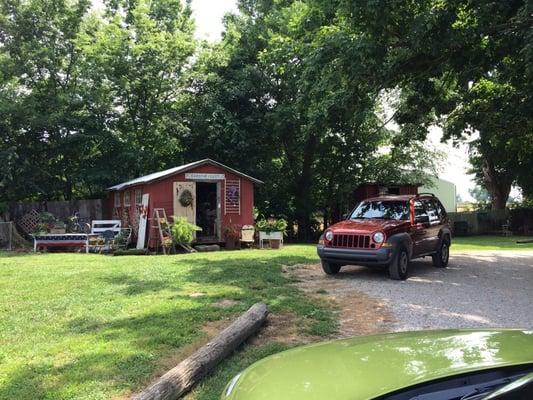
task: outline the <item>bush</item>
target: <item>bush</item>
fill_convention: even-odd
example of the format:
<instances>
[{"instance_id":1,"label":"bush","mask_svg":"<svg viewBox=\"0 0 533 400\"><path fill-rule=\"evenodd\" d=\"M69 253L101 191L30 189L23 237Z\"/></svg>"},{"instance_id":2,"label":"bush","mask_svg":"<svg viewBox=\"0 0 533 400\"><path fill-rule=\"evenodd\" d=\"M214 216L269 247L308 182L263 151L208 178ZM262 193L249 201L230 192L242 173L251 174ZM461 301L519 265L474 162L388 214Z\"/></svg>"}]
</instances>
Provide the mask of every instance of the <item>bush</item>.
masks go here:
<instances>
[{"instance_id":1,"label":"bush","mask_svg":"<svg viewBox=\"0 0 533 400\"><path fill-rule=\"evenodd\" d=\"M273 232L281 232L285 234L288 224L286 220L281 218L280 219L271 218L267 219L261 219L256 222L256 226L259 231L268 232L266 233Z\"/></svg>"},{"instance_id":2,"label":"bush","mask_svg":"<svg viewBox=\"0 0 533 400\"><path fill-rule=\"evenodd\" d=\"M41 212L40 214L39 212L38 222L35 227L33 233L36 234L45 234L49 232L51 228L53 228L58 221L57 220L54 215L48 212Z\"/></svg>"},{"instance_id":3,"label":"bush","mask_svg":"<svg viewBox=\"0 0 533 400\"><path fill-rule=\"evenodd\" d=\"M194 231L201 231L201 228L193 224L189 223L185 217L178 217L174 217L174 222L171 226L171 233L173 238L176 243L181 244L187 245L191 244L194 239Z\"/></svg>"},{"instance_id":4,"label":"bush","mask_svg":"<svg viewBox=\"0 0 533 400\"><path fill-rule=\"evenodd\" d=\"M226 226L224 229L224 236L226 239L230 239L239 240L240 238L241 230L242 226L240 225L233 224Z\"/></svg>"},{"instance_id":5,"label":"bush","mask_svg":"<svg viewBox=\"0 0 533 400\"><path fill-rule=\"evenodd\" d=\"M125 231L127 230L122 230L121 232L117 234L114 238L114 245L118 248L123 248L123 249L127 248L129 236L129 232Z\"/></svg>"}]
</instances>

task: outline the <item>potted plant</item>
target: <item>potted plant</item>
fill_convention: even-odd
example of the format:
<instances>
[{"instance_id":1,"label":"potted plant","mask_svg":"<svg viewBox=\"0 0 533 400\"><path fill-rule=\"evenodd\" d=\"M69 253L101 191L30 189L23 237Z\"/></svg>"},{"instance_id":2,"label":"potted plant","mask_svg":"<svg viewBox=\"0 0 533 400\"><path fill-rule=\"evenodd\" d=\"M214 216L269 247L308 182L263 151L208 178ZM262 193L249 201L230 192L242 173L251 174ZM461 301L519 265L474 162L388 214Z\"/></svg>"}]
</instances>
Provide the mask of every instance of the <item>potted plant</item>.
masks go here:
<instances>
[{"instance_id":1,"label":"potted plant","mask_svg":"<svg viewBox=\"0 0 533 400\"><path fill-rule=\"evenodd\" d=\"M281 218L278 219L274 218L270 218L266 219L262 218L256 222L256 226L259 231L260 237L260 245L264 240L269 239L270 247L274 249L279 249L283 240L283 235L285 234L287 226L288 225L286 220Z\"/></svg>"},{"instance_id":2,"label":"potted plant","mask_svg":"<svg viewBox=\"0 0 533 400\"><path fill-rule=\"evenodd\" d=\"M162 246L166 248L166 249L170 249L172 247L173 243L173 238L168 236L164 236L162 242Z\"/></svg>"},{"instance_id":3,"label":"potted plant","mask_svg":"<svg viewBox=\"0 0 533 400\"><path fill-rule=\"evenodd\" d=\"M114 237L113 242L113 247L117 249L127 249L128 245L129 237L129 231L125 229L118 234Z\"/></svg>"},{"instance_id":4,"label":"potted plant","mask_svg":"<svg viewBox=\"0 0 533 400\"><path fill-rule=\"evenodd\" d=\"M173 217L174 221L170 228L171 234L173 239L175 243L188 252L193 252L194 250L190 245L194 239L194 232L203 230L201 228L193 224L189 223L185 217L180 217L177 216Z\"/></svg>"},{"instance_id":5,"label":"potted plant","mask_svg":"<svg viewBox=\"0 0 533 400\"><path fill-rule=\"evenodd\" d=\"M47 212L41 212L38 217L38 222L34 229L34 234L39 235L44 235L50 233L51 230L54 229L55 225L57 222L56 218L51 213Z\"/></svg>"},{"instance_id":6,"label":"potted plant","mask_svg":"<svg viewBox=\"0 0 533 400\"><path fill-rule=\"evenodd\" d=\"M33 234L37 236L42 235L44 235L48 233L48 227L46 223L40 222L38 223L37 223L33 231Z\"/></svg>"},{"instance_id":7,"label":"potted plant","mask_svg":"<svg viewBox=\"0 0 533 400\"><path fill-rule=\"evenodd\" d=\"M239 225L232 224L227 226L224 229L224 233L226 249L231 249L240 248L240 240L241 226Z\"/></svg>"}]
</instances>

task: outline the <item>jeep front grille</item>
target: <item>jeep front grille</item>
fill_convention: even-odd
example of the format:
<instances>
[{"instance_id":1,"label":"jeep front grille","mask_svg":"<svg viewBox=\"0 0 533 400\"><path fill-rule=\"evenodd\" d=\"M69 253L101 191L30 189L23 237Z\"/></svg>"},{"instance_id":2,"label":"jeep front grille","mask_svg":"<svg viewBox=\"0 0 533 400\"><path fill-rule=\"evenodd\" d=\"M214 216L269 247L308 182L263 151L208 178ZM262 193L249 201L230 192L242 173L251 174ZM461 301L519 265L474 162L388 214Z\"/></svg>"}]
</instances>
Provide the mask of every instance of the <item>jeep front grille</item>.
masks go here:
<instances>
[{"instance_id":1,"label":"jeep front grille","mask_svg":"<svg viewBox=\"0 0 533 400\"><path fill-rule=\"evenodd\" d=\"M332 245L333 247L352 248L361 248L366 249L373 248L376 246L373 244L371 244L370 236L368 235L339 234L334 234Z\"/></svg>"}]
</instances>

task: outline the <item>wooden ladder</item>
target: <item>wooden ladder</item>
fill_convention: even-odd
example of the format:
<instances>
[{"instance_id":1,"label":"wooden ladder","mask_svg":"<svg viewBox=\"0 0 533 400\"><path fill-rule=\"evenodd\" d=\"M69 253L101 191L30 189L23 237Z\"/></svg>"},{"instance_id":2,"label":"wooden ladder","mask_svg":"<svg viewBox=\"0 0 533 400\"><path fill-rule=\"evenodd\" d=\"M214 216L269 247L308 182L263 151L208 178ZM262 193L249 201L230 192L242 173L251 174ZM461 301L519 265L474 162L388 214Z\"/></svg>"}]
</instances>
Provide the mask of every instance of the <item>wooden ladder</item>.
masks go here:
<instances>
[{"instance_id":1,"label":"wooden ladder","mask_svg":"<svg viewBox=\"0 0 533 400\"><path fill-rule=\"evenodd\" d=\"M150 239L153 245L157 252L157 249L160 245L165 255L170 254L173 248L173 246L167 249L163 244L164 238L172 237L170 230L170 224L167 218L166 212L164 208L154 208L153 212L153 216L151 221L150 232Z\"/></svg>"}]
</instances>

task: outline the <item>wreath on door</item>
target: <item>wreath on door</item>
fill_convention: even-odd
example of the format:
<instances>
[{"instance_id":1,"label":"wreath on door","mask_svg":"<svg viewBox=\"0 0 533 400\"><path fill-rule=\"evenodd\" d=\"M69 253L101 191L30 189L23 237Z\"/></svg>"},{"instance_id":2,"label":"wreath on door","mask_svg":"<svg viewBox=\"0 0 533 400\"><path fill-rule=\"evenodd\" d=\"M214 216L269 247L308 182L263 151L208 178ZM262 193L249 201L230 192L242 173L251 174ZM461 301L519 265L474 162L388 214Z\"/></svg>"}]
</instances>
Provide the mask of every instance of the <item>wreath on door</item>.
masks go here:
<instances>
[{"instance_id":1,"label":"wreath on door","mask_svg":"<svg viewBox=\"0 0 533 400\"><path fill-rule=\"evenodd\" d=\"M180 194L179 200L180 204L184 207L188 207L192 205L193 201L193 196L190 190L186 189Z\"/></svg>"}]
</instances>

